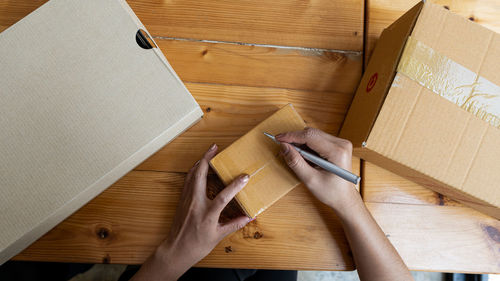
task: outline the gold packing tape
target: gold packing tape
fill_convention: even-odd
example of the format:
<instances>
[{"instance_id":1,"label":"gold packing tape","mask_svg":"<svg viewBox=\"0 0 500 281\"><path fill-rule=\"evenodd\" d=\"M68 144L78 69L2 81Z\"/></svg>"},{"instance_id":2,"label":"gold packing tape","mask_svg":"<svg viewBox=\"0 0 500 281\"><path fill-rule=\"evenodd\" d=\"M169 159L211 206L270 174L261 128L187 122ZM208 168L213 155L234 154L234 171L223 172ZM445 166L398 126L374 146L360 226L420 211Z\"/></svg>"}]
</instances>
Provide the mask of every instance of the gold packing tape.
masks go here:
<instances>
[{"instance_id":1,"label":"gold packing tape","mask_svg":"<svg viewBox=\"0 0 500 281\"><path fill-rule=\"evenodd\" d=\"M486 121L495 127L500 128L500 87L492 82L461 65L414 38L409 37L399 63L397 71L401 73L437 94L445 98L478 117Z\"/></svg>"}]
</instances>

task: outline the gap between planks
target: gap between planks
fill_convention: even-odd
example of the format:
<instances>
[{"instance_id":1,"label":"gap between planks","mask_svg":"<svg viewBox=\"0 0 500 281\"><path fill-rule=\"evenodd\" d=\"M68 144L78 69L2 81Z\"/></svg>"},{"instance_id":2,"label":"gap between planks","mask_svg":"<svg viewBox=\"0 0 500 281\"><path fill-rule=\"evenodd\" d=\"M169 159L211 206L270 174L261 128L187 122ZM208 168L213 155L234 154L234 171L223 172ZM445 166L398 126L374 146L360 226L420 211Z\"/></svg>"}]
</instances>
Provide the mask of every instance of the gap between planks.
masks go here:
<instances>
[{"instance_id":1,"label":"gap between planks","mask_svg":"<svg viewBox=\"0 0 500 281\"><path fill-rule=\"evenodd\" d=\"M365 174L365 163L363 159L359 158L359 175L361 179L360 178L359 187L359 192L363 202L365 202L364 195L364 190L365 178L364 180Z\"/></svg>"},{"instance_id":2,"label":"gap between planks","mask_svg":"<svg viewBox=\"0 0 500 281\"><path fill-rule=\"evenodd\" d=\"M339 91L325 90L320 90L300 89L296 88L278 87L269 86L251 85L237 84L229 83L207 82L195 82L188 80L182 80L183 84L187 85L192 84L202 85L217 86L227 86L231 87L250 88L264 89L277 90L281 90L299 92L318 93L322 93L345 94Z\"/></svg>"},{"instance_id":3,"label":"gap between planks","mask_svg":"<svg viewBox=\"0 0 500 281\"><path fill-rule=\"evenodd\" d=\"M363 10L363 34L362 55L362 64L361 77L362 77L365 71L366 67L368 63L368 59L366 54L368 41L368 37L367 32L369 28L369 6L368 0L364 0L363 5L364 5Z\"/></svg>"},{"instance_id":4,"label":"gap between planks","mask_svg":"<svg viewBox=\"0 0 500 281\"><path fill-rule=\"evenodd\" d=\"M326 52L339 53L353 55L363 55L363 51L340 50L334 49L313 48L294 46L287 46L267 44L247 43L242 42L224 41L210 40L198 39L175 37L152 36L153 39L166 40L174 40L181 41L196 42L216 44L226 44L246 46L250 46L270 48L283 49L304 51L313 52Z\"/></svg>"}]
</instances>

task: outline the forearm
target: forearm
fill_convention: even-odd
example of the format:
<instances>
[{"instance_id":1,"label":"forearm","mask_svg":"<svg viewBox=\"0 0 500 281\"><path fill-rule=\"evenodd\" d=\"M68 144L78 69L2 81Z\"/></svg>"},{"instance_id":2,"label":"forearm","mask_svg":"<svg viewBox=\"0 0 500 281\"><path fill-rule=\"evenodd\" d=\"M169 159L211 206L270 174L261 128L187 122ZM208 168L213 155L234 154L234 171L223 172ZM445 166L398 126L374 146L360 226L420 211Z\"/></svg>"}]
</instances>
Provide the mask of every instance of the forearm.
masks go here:
<instances>
[{"instance_id":1,"label":"forearm","mask_svg":"<svg viewBox=\"0 0 500 281\"><path fill-rule=\"evenodd\" d=\"M301 131L288 132L277 135L276 139L281 142L283 156L287 164L316 197L324 203L332 207L338 215L341 220L348 240L351 247L361 280L385 280L413 280L407 268L400 257L364 205L359 194L352 184L333 174L321 169L316 169L308 164L305 160L295 149L291 149L290 143L305 144L310 148L329 161L345 169L349 170L352 165L352 144L348 141L325 133L317 129L307 128Z\"/></svg>"},{"instance_id":2,"label":"forearm","mask_svg":"<svg viewBox=\"0 0 500 281\"><path fill-rule=\"evenodd\" d=\"M336 211L343 225L345 233L351 247L359 276L362 281L371 280L371 281L384 280L384 281L391 280L413 280L413 279L406 266L397 252L369 212L361 198L357 193L351 196L348 203L346 203L346 207Z\"/></svg>"},{"instance_id":3,"label":"forearm","mask_svg":"<svg viewBox=\"0 0 500 281\"><path fill-rule=\"evenodd\" d=\"M155 251L144 263L139 270L130 281L154 280L169 281L173 281L178 279L185 271L186 265L181 265L183 257L174 257L170 254L170 250L162 243ZM191 267L187 264L187 268Z\"/></svg>"}]
</instances>

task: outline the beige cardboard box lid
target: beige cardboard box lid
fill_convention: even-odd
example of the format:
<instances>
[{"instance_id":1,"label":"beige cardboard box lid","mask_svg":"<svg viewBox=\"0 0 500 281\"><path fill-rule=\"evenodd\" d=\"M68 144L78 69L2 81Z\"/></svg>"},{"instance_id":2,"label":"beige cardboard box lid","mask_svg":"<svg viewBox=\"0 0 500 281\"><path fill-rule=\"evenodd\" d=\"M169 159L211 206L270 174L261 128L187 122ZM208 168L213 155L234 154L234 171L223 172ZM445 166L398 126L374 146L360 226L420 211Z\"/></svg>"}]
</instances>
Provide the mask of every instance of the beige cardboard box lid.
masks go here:
<instances>
[{"instance_id":1,"label":"beige cardboard box lid","mask_svg":"<svg viewBox=\"0 0 500 281\"><path fill-rule=\"evenodd\" d=\"M352 140L358 156L471 206L496 218L500 218L500 94L500 35L477 24L452 13L441 6L427 2L418 4L385 30L379 40L356 94L339 136Z\"/></svg>"},{"instance_id":2,"label":"beige cardboard box lid","mask_svg":"<svg viewBox=\"0 0 500 281\"><path fill-rule=\"evenodd\" d=\"M12 257L79 208L199 119L202 115L202 111L182 83L158 48L144 49L135 42L138 29L146 30L124 0L52 0L0 34L0 264Z\"/></svg>"}]
</instances>

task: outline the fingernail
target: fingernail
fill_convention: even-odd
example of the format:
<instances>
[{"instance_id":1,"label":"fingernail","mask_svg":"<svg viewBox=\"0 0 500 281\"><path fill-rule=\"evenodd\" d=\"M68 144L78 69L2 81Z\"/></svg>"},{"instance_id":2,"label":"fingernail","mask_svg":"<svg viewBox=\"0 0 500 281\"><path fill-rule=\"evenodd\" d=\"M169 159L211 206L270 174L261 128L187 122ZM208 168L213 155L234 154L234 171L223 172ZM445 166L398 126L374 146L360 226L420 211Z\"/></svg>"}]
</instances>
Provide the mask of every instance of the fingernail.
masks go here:
<instances>
[{"instance_id":1,"label":"fingernail","mask_svg":"<svg viewBox=\"0 0 500 281\"><path fill-rule=\"evenodd\" d=\"M282 143L280 144L281 148L281 152L284 156L285 155L289 152L289 148L288 145L284 144L286 143Z\"/></svg>"},{"instance_id":2,"label":"fingernail","mask_svg":"<svg viewBox=\"0 0 500 281\"><path fill-rule=\"evenodd\" d=\"M217 146L215 143L211 145L209 149L209 151L213 151Z\"/></svg>"},{"instance_id":3,"label":"fingernail","mask_svg":"<svg viewBox=\"0 0 500 281\"><path fill-rule=\"evenodd\" d=\"M275 138L279 138L283 137L284 134L282 133L275 135Z\"/></svg>"},{"instance_id":4,"label":"fingernail","mask_svg":"<svg viewBox=\"0 0 500 281\"><path fill-rule=\"evenodd\" d=\"M248 182L249 180L249 175L244 175L241 179L244 183Z\"/></svg>"}]
</instances>

